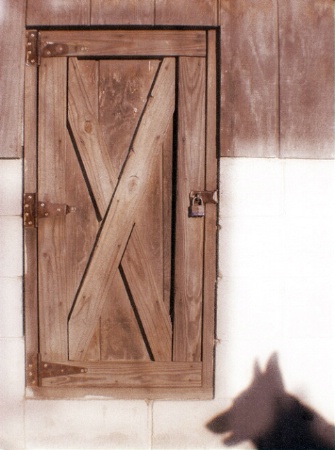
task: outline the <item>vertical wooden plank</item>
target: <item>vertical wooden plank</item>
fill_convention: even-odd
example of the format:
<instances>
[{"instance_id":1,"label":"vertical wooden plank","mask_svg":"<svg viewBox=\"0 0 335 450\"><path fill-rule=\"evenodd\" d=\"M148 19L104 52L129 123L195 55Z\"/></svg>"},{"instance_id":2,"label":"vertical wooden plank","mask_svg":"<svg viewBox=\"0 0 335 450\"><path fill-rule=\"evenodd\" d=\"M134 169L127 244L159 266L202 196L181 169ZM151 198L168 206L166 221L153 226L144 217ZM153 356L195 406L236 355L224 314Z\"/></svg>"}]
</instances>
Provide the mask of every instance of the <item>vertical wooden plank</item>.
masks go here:
<instances>
[{"instance_id":1,"label":"vertical wooden plank","mask_svg":"<svg viewBox=\"0 0 335 450\"><path fill-rule=\"evenodd\" d=\"M203 262L204 218L188 218L189 194L191 190L203 190L205 181L205 108L206 86L206 63L204 58L186 58L179 59L178 142L177 171L176 233L175 254L175 285L174 308L174 346L173 357L174 361L200 361L202 346Z\"/></svg>"},{"instance_id":2,"label":"vertical wooden plank","mask_svg":"<svg viewBox=\"0 0 335 450\"><path fill-rule=\"evenodd\" d=\"M213 204L206 204L205 230L204 251L204 297L203 320L203 352L202 356L203 366L203 387L213 387L213 382L214 353L213 350L214 345L215 297L216 275L217 241L216 243L217 226L217 206ZM217 116L217 94L216 77L217 73L216 54L216 32L211 29L208 33L207 77L207 111L206 134L206 190L211 191L217 190Z\"/></svg>"},{"instance_id":3,"label":"vertical wooden plank","mask_svg":"<svg viewBox=\"0 0 335 450\"><path fill-rule=\"evenodd\" d=\"M220 14L221 28L221 156L230 156L275 157L279 155L278 142L278 75L277 0L221 0L221 10Z\"/></svg>"},{"instance_id":4,"label":"vertical wooden plank","mask_svg":"<svg viewBox=\"0 0 335 450\"><path fill-rule=\"evenodd\" d=\"M24 32L25 6L25 1L2 0L0 6L0 38L1 42L0 51L1 68L0 73L0 114L1 118L0 125L0 157L5 158L16 158L21 156L22 152L22 144L23 138L22 134L23 96L24 72L25 30Z\"/></svg>"},{"instance_id":5,"label":"vertical wooden plank","mask_svg":"<svg viewBox=\"0 0 335 450\"><path fill-rule=\"evenodd\" d=\"M39 124L38 143L39 147L38 164L38 178L39 200L57 203L66 203L66 141L67 137L66 120L66 89L67 67L66 58L50 58L43 60L40 67L39 86ZM68 313L66 293L66 282L67 278L65 256L66 228L65 217L43 219L39 221L38 235L39 265L39 286L40 350L43 360L66 360L68 356L67 339L67 317Z\"/></svg>"},{"instance_id":6,"label":"vertical wooden plank","mask_svg":"<svg viewBox=\"0 0 335 450\"><path fill-rule=\"evenodd\" d=\"M280 62L280 153L281 157L304 158L334 158L334 4L333 0L287 0L278 2L279 10Z\"/></svg>"},{"instance_id":7,"label":"vertical wooden plank","mask_svg":"<svg viewBox=\"0 0 335 450\"><path fill-rule=\"evenodd\" d=\"M172 208L173 176L173 118L172 120L169 129L167 130L166 137L163 143L162 152L162 187L163 191L162 196L163 242L163 298L168 311L170 312L171 286L171 275L172 241Z\"/></svg>"},{"instance_id":8,"label":"vertical wooden plank","mask_svg":"<svg viewBox=\"0 0 335 450\"><path fill-rule=\"evenodd\" d=\"M217 0L155 0L155 25L183 25L206 26L217 26Z\"/></svg>"},{"instance_id":9,"label":"vertical wooden plank","mask_svg":"<svg viewBox=\"0 0 335 450\"><path fill-rule=\"evenodd\" d=\"M26 228L24 231L25 260L24 273L24 287L25 299L24 303L25 321L25 339L26 363L32 362L32 357L36 357L39 349L38 342L38 317L37 294L37 230L34 228ZM36 161L37 137L36 133L37 129L37 66L25 66L25 90L24 113L24 192L29 193L36 193L36 188L37 174ZM30 385L37 385L37 374L34 374L35 379L28 376L27 381ZM34 373L30 371L27 373Z\"/></svg>"},{"instance_id":10,"label":"vertical wooden plank","mask_svg":"<svg viewBox=\"0 0 335 450\"><path fill-rule=\"evenodd\" d=\"M91 0L91 25L98 25L108 24L119 25L154 25L154 0L108 0L110 1L102 0Z\"/></svg>"},{"instance_id":11,"label":"vertical wooden plank","mask_svg":"<svg viewBox=\"0 0 335 450\"><path fill-rule=\"evenodd\" d=\"M90 0L27 0L27 17L26 21L28 26L47 25L90 25Z\"/></svg>"}]
</instances>

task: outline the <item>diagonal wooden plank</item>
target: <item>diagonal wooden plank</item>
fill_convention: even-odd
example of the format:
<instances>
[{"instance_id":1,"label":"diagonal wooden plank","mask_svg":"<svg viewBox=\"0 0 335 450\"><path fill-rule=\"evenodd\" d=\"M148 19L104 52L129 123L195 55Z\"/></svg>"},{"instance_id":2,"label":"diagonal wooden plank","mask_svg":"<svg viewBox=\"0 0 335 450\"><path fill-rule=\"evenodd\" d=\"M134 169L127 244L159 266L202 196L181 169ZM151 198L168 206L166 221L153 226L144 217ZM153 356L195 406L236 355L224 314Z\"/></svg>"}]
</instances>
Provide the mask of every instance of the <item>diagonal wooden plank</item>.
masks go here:
<instances>
[{"instance_id":1,"label":"diagonal wooden plank","mask_svg":"<svg viewBox=\"0 0 335 450\"><path fill-rule=\"evenodd\" d=\"M111 291L107 297L100 320L101 324L101 360L127 361L134 360L150 361L150 357L142 337L140 328L130 301L128 295L125 285L118 270L116 273Z\"/></svg>"},{"instance_id":2,"label":"diagonal wooden plank","mask_svg":"<svg viewBox=\"0 0 335 450\"><path fill-rule=\"evenodd\" d=\"M157 279L152 269L154 266L151 262L145 259L146 242L143 242L142 235L138 233L136 225L128 243L132 249L130 253L126 252L122 260L122 264L132 295L135 304L143 326L144 331L155 361L166 361L171 360L171 349L172 329L170 320L163 299L162 291L157 284Z\"/></svg>"},{"instance_id":3,"label":"diagonal wooden plank","mask_svg":"<svg viewBox=\"0 0 335 450\"><path fill-rule=\"evenodd\" d=\"M101 313L107 293L112 285L114 277L121 261L134 221L135 214L150 185L150 179L154 166L155 156L161 149L161 144L173 113L175 104L175 60L167 57L163 61L150 97L131 151L115 193L113 201L107 214L106 219L85 278L80 290L69 321L69 349L70 359L81 360L85 355L87 345L94 331L95 324Z\"/></svg>"},{"instance_id":4,"label":"diagonal wooden plank","mask_svg":"<svg viewBox=\"0 0 335 450\"><path fill-rule=\"evenodd\" d=\"M108 150L101 132L98 120L91 104L84 79L85 75L85 65L80 65L75 58L71 58L69 62L68 114L69 123L88 179L90 183L90 187L99 211L101 218L105 213L113 193L115 185L115 176L113 176L115 171L108 154Z\"/></svg>"},{"instance_id":5,"label":"diagonal wooden plank","mask_svg":"<svg viewBox=\"0 0 335 450\"><path fill-rule=\"evenodd\" d=\"M124 164L137 126L139 122L146 104L148 96L159 66L159 60L114 60L101 60L99 63L99 122L108 150L110 158L118 176Z\"/></svg>"}]
</instances>

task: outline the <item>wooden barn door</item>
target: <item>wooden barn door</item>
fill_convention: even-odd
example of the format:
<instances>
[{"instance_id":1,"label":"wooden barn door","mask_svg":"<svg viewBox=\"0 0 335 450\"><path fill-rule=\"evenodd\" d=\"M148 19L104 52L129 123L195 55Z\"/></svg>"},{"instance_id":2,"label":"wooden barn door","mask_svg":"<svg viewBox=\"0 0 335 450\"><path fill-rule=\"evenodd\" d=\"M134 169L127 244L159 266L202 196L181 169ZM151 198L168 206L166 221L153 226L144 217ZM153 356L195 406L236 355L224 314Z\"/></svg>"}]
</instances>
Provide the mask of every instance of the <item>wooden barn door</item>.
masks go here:
<instances>
[{"instance_id":1,"label":"wooden barn door","mask_svg":"<svg viewBox=\"0 0 335 450\"><path fill-rule=\"evenodd\" d=\"M84 388L119 389L139 388L147 392L183 392L200 397L210 395L212 389L213 311L215 272L215 235L216 205L204 202L212 197L207 192L203 194L205 217L189 217L190 191L216 191L215 114L208 115L209 106L215 110L215 33L202 31L180 32L117 32L60 32L40 32L41 60L38 72L38 131L36 220L38 273L38 349L37 366L39 386L49 388Z\"/></svg>"}]
</instances>

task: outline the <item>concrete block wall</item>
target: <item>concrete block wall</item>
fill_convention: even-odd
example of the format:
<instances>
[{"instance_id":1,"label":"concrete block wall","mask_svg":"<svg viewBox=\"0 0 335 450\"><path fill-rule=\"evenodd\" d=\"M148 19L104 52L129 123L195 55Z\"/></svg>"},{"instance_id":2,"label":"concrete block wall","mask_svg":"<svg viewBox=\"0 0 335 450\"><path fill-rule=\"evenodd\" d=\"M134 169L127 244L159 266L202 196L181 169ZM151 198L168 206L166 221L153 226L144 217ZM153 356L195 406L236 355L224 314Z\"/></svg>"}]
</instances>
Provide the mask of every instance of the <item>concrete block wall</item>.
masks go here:
<instances>
[{"instance_id":1,"label":"concrete block wall","mask_svg":"<svg viewBox=\"0 0 335 450\"><path fill-rule=\"evenodd\" d=\"M330 422L335 422L335 359L334 355L335 333L335 161L222 158L220 162L220 201L219 276L217 306L216 393L213 401L118 401L98 398L72 401L59 400L43 401L24 398L24 359L22 271L23 261L21 211L22 165L20 160L0 160L0 424L0 449L124 449L216 449L225 448L221 437L206 430L204 424L214 415L224 410L250 381L255 359L264 367L271 353L277 352L286 389L314 408ZM254 448L248 441L230 448L241 449Z\"/></svg>"}]
</instances>

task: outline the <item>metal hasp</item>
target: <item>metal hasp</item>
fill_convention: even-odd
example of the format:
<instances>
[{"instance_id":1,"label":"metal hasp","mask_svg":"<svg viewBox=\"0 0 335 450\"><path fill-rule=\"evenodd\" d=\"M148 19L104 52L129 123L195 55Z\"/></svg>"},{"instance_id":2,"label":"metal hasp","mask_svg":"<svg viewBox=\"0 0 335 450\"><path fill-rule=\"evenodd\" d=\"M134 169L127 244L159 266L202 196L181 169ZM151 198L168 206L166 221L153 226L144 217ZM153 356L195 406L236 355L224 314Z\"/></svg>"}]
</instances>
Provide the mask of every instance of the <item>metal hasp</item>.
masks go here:
<instances>
[{"instance_id":1,"label":"metal hasp","mask_svg":"<svg viewBox=\"0 0 335 450\"><path fill-rule=\"evenodd\" d=\"M29 30L26 34L26 65L30 66L31 65L39 64L39 60L38 41L38 31L36 30Z\"/></svg>"},{"instance_id":2,"label":"metal hasp","mask_svg":"<svg viewBox=\"0 0 335 450\"><path fill-rule=\"evenodd\" d=\"M24 228L34 228L38 226L38 219L52 218L56 217L63 216L76 211L76 207L65 204L57 203L53 203L45 201L37 201L37 193L25 193L24 196L23 214L24 220Z\"/></svg>"},{"instance_id":3,"label":"metal hasp","mask_svg":"<svg viewBox=\"0 0 335 450\"><path fill-rule=\"evenodd\" d=\"M218 198L217 191L191 191L189 195L190 200L189 213L189 217L193 218L200 217L205 217L205 203L211 203L218 204Z\"/></svg>"}]
</instances>

